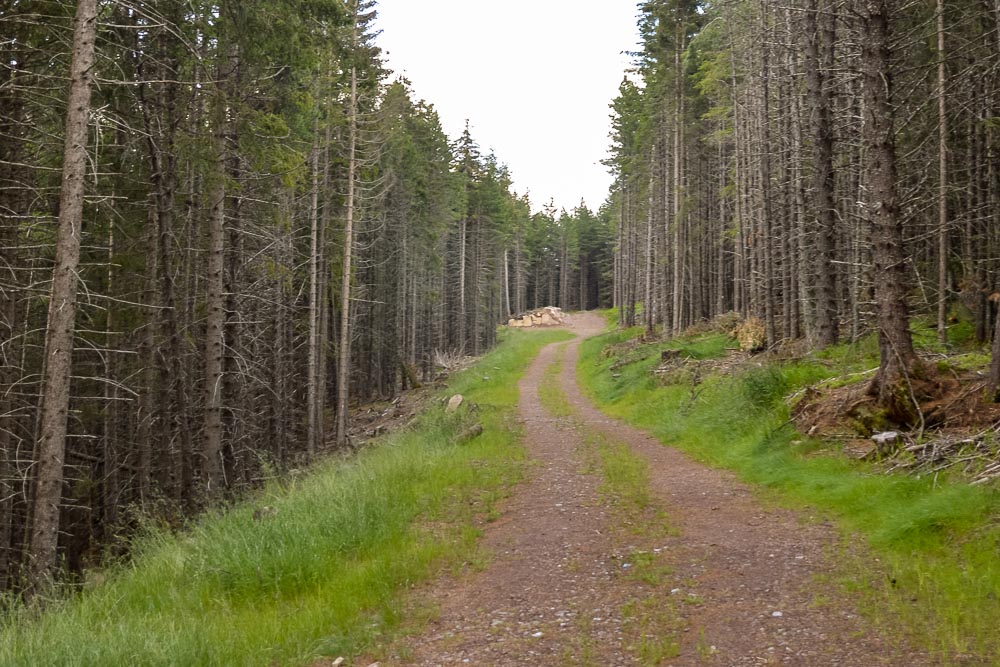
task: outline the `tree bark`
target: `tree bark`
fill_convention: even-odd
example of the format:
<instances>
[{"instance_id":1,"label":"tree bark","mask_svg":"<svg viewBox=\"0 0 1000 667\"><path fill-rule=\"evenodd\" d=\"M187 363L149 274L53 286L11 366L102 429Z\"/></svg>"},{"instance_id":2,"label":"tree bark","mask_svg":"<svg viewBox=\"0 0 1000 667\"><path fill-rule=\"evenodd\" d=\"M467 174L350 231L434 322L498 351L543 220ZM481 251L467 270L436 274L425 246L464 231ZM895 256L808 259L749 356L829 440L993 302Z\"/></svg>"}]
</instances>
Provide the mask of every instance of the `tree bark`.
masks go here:
<instances>
[{"instance_id":1,"label":"tree bark","mask_svg":"<svg viewBox=\"0 0 1000 667\"><path fill-rule=\"evenodd\" d=\"M909 328L909 315L906 297L906 258L903 245L903 232L897 190L897 172L892 99L892 72L890 56L890 18L887 0L863 0L863 34L867 36L862 49L863 84L865 106L864 135L867 148L871 198L871 220L874 245L874 277L880 357L880 367L870 389L894 420L905 423L912 420L914 407L905 384L917 360Z\"/></svg>"},{"instance_id":2,"label":"tree bark","mask_svg":"<svg viewBox=\"0 0 1000 667\"><path fill-rule=\"evenodd\" d=\"M654 272L655 262L654 239L655 209L654 192L656 183L654 163L656 158L652 156L649 162L649 171L650 169L646 229L645 260L644 319L647 336L653 336L655 323L654 286ZM655 153L655 144L653 152Z\"/></svg>"},{"instance_id":3,"label":"tree bark","mask_svg":"<svg viewBox=\"0 0 1000 667\"><path fill-rule=\"evenodd\" d=\"M459 272L458 289L459 308L458 313L458 324L457 345L460 350L464 351L467 346L467 303L466 299L467 285L467 273L466 269L467 259L467 231L468 225L467 216L464 211L460 223L458 268Z\"/></svg>"},{"instance_id":4,"label":"tree bark","mask_svg":"<svg viewBox=\"0 0 1000 667\"><path fill-rule=\"evenodd\" d=\"M685 115L684 92L684 74L681 55L686 48L686 39L684 22L679 16L676 20L675 35L674 70L675 82L674 97L673 192L673 267L672 332L675 336L680 334L686 324L683 316L686 256L683 246L686 242L684 231L684 219L686 215L684 208L684 169L684 123Z\"/></svg>"},{"instance_id":5,"label":"tree bark","mask_svg":"<svg viewBox=\"0 0 1000 667\"><path fill-rule=\"evenodd\" d=\"M504 315L508 317L512 314L511 307L510 273L509 270L509 256L508 249L504 248L502 257L503 271L503 281Z\"/></svg>"},{"instance_id":6,"label":"tree bark","mask_svg":"<svg viewBox=\"0 0 1000 667\"><path fill-rule=\"evenodd\" d=\"M323 195L321 206L319 236L318 240L319 252L322 258L319 268L319 308L318 323L319 333L317 359L318 364L316 381L317 385L317 444L321 447L325 446L327 435L326 409L328 394L328 379L331 318L331 309L335 287L331 279L330 262L328 258L327 240L332 212L330 193L331 185L330 169L331 126L328 121L325 128L322 167L323 178L321 182ZM332 77L332 64L328 69L328 77Z\"/></svg>"},{"instance_id":7,"label":"tree bark","mask_svg":"<svg viewBox=\"0 0 1000 667\"><path fill-rule=\"evenodd\" d=\"M97 0L78 0L74 26L73 49L67 110L57 243L49 309L45 350L47 355L43 381L40 434L36 452L37 472L29 547L28 589L37 593L54 570L56 561L70 392L70 382L75 325L84 197L89 115L97 29Z\"/></svg>"},{"instance_id":8,"label":"tree bark","mask_svg":"<svg viewBox=\"0 0 1000 667\"><path fill-rule=\"evenodd\" d=\"M795 26L791 21L791 10L785 10L789 36L793 44L788 53L788 61L789 73L793 82L790 93L791 105L791 129L792 145L791 149L792 207L792 239L790 239L790 254L795 267L795 279L792 286L796 296L795 300L793 334L797 338L805 328L805 338L811 338L811 330L814 320L808 294L809 286L808 273L803 265L804 258L808 256L808 240L805 234L806 204L803 177L803 144L802 101L796 83L799 79L799 55L796 49L797 44L794 40Z\"/></svg>"},{"instance_id":9,"label":"tree bark","mask_svg":"<svg viewBox=\"0 0 1000 667\"><path fill-rule=\"evenodd\" d=\"M837 315L835 275L833 271L836 219L833 124L830 94L827 78L833 66L834 47L833 6L829 0L823 0L821 7L816 0L808 0L806 16L806 36L807 40L805 66L813 140L814 184L814 220L812 225L816 252L812 288L812 313L814 320L813 330L816 344L823 347L836 344L839 337Z\"/></svg>"},{"instance_id":10,"label":"tree bark","mask_svg":"<svg viewBox=\"0 0 1000 667\"><path fill-rule=\"evenodd\" d=\"M938 224L938 299L937 330L939 342L943 343L947 341L948 276L948 258L949 240L948 217L948 162L947 158L948 138L948 125L946 95L946 87L947 83L945 55L945 15L944 0L937 0L937 19L938 77L937 84L939 135L938 147L939 151Z\"/></svg>"},{"instance_id":11,"label":"tree bark","mask_svg":"<svg viewBox=\"0 0 1000 667\"><path fill-rule=\"evenodd\" d=\"M209 232L206 285L206 336L204 353L205 365L204 388L205 400L203 418L202 452L202 487L207 496L215 495L224 485L224 471L222 457L223 429L224 357L225 297L224 293L225 277L224 267L226 226L225 221L227 148L226 143L226 102L222 91L218 89L214 103L215 161L209 198L211 209L208 222Z\"/></svg>"},{"instance_id":12,"label":"tree bark","mask_svg":"<svg viewBox=\"0 0 1000 667\"><path fill-rule=\"evenodd\" d=\"M987 398L993 402L1000 402L1000 313L996 318L993 343L992 344L992 354L987 385Z\"/></svg>"},{"instance_id":13,"label":"tree bark","mask_svg":"<svg viewBox=\"0 0 1000 667\"><path fill-rule=\"evenodd\" d=\"M319 147L314 144L311 157L312 187L310 202L310 228L308 336L307 387L307 452L310 458L315 455L319 439L319 396L318 373L321 362L319 353L320 297L322 290L320 286L320 269L321 257L318 207L319 203ZM318 140L318 127L314 127L317 142Z\"/></svg>"},{"instance_id":14,"label":"tree bark","mask_svg":"<svg viewBox=\"0 0 1000 667\"><path fill-rule=\"evenodd\" d=\"M336 443L339 448L347 445L348 410L351 342L351 294L355 198L355 183L357 164L357 116L358 112L357 67L352 65L350 75L350 86L348 116L348 160L347 191L343 254L343 263L340 296L341 304L339 349L337 381L337 404ZM357 29L355 28L353 42L356 47L358 40Z\"/></svg>"},{"instance_id":15,"label":"tree bark","mask_svg":"<svg viewBox=\"0 0 1000 667\"><path fill-rule=\"evenodd\" d=\"M761 200L762 255L764 316L767 345L771 348L778 343L776 321L775 268L773 228L773 211L771 173L770 92L770 56L768 16L768 4L765 0L761 7L760 27L762 40L761 49L761 105L759 111L759 130L761 134L761 149L758 159Z\"/></svg>"}]
</instances>

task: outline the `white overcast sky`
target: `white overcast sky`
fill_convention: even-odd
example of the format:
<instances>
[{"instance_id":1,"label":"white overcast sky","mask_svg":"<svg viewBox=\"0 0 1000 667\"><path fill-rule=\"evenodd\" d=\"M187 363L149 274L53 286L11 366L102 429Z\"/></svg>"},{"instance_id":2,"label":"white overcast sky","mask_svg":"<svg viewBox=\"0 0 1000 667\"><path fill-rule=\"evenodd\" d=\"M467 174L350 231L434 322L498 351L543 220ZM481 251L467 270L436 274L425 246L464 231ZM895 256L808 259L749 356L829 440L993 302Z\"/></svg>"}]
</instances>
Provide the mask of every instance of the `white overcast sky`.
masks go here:
<instances>
[{"instance_id":1,"label":"white overcast sky","mask_svg":"<svg viewBox=\"0 0 1000 667\"><path fill-rule=\"evenodd\" d=\"M637 50L636 0L379 0L377 28L383 30L378 42L385 54L389 68L411 80L415 96L435 105L447 134L453 139L460 135L468 118L472 133L484 154L493 149L500 161L509 165L518 193L530 192L534 211L554 199L557 208L573 209L582 199L595 211L605 200L611 179L601 161L607 155L610 105L630 60L621 52Z\"/></svg>"}]
</instances>

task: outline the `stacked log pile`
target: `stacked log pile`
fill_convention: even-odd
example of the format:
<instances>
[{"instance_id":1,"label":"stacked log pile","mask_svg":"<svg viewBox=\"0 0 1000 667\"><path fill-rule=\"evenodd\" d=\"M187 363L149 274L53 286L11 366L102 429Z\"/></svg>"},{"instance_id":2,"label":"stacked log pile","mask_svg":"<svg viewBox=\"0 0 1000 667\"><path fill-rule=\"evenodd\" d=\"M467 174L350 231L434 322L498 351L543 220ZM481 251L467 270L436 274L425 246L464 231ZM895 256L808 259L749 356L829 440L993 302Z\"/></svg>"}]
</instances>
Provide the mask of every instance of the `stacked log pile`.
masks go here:
<instances>
[{"instance_id":1,"label":"stacked log pile","mask_svg":"<svg viewBox=\"0 0 1000 667\"><path fill-rule=\"evenodd\" d=\"M522 328L542 326L558 326L564 324L566 316L560 308L550 306L539 309L533 310L509 319L508 326L516 328Z\"/></svg>"}]
</instances>

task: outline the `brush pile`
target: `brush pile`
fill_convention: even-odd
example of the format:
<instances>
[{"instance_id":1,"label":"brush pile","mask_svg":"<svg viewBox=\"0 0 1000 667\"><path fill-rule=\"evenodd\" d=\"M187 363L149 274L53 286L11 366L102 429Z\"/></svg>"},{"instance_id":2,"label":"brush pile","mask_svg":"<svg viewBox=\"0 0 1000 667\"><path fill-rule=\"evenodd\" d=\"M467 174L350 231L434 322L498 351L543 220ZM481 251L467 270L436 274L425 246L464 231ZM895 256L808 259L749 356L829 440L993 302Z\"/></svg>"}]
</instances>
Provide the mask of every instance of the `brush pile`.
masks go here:
<instances>
[{"instance_id":1,"label":"brush pile","mask_svg":"<svg viewBox=\"0 0 1000 667\"><path fill-rule=\"evenodd\" d=\"M957 470L974 485L983 484L1000 477L1000 446L995 428L972 436L950 435L938 433L931 439L914 442L906 437L896 456L885 462L884 469L886 473L904 473L916 476L936 475L947 470Z\"/></svg>"}]
</instances>

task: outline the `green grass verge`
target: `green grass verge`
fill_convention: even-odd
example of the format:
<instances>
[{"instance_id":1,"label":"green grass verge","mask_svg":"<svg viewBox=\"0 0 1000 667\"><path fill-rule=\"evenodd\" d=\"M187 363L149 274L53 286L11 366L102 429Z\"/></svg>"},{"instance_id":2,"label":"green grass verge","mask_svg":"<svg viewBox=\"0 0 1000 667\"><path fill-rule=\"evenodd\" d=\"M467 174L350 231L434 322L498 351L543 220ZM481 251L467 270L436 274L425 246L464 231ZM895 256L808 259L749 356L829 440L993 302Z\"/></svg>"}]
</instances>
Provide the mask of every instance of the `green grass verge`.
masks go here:
<instances>
[{"instance_id":1,"label":"green grass verge","mask_svg":"<svg viewBox=\"0 0 1000 667\"><path fill-rule=\"evenodd\" d=\"M517 399L517 379L542 346L569 336L564 332L511 332L493 352L451 381L449 393L461 393L479 409L448 416L438 407L422 417L413 429L393 436L351 458L321 463L306 474L268 487L251 502L204 517L182 535L154 531L138 541L133 561L99 574L102 582L79 594L54 601L39 616L20 608L9 611L0 620L0 665L304 665L324 656L354 656L378 646L402 621L407 587L475 554L478 523L520 477L524 456L513 414ZM455 440L474 418L485 427L482 436L460 445ZM254 518L255 509L269 505L275 511Z\"/></svg>"},{"instance_id":2,"label":"green grass verge","mask_svg":"<svg viewBox=\"0 0 1000 667\"><path fill-rule=\"evenodd\" d=\"M591 397L608 413L655 434L658 438L713 466L731 469L749 482L774 490L774 497L789 505L813 507L816 513L835 518L847 535L863 535L880 563L874 569L866 562L845 564L860 569L851 579L868 597L866 606L873 618L888 627L904 627L912 639L948 661L979 664L1000 664L1000 636L995 629L1000 615L1000 491L997 487L975 487L943 477L922 479L876 474L871 465L851 461L818 442L811 442L791 428L784 396L811 383L877 366L877 352L872 340L835 347L802 361L759 366L736 377L707 376L692 403L690 386L660 385L650 372L659 362L659 348L688 346L709 357L715 349L720 355L725 348L716 335L651 346L642 358L611 371L614 360L601 355L606 346L623 342L637 333L633 330L612 333L583 342L578 370L581 380Z\"/></svg>"}]
</instances>

